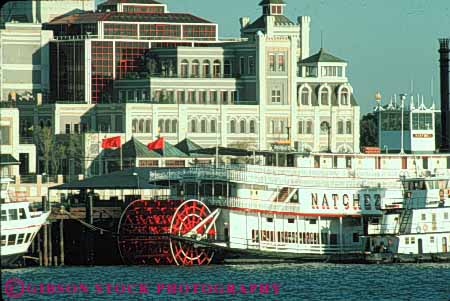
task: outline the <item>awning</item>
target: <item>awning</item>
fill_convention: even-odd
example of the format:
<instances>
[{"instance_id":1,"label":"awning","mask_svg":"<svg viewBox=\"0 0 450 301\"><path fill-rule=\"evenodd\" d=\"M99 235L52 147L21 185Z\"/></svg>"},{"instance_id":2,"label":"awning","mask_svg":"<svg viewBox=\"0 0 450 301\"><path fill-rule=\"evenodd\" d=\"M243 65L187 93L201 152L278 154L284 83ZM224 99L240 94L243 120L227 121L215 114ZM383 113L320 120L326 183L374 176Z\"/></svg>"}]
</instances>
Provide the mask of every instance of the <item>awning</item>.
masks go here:
<instances>
[{"instance_id":1,"label":"awning","mask_svg":"<svg viewBox=\"0 0 450 301\"><path fill-rule=\"evenodd\" d=\"M1 154L0 157L0 165L20 165L20 162L14 158L11 154Z\"/></svg>"},{"instance_id":2,"label":"awning","mask_svg":"<svg viewBox=\"0 0 450 301\"><path fill-rule=\"evenodd\" d=\"M107 174L93 177L78 181L67 183L49 188L49 189L64 190L96 189L163 189L164 187L152 184L149 183L149 175L151 168L130 168L128 169Z\"/></svg>"}]
</instances>

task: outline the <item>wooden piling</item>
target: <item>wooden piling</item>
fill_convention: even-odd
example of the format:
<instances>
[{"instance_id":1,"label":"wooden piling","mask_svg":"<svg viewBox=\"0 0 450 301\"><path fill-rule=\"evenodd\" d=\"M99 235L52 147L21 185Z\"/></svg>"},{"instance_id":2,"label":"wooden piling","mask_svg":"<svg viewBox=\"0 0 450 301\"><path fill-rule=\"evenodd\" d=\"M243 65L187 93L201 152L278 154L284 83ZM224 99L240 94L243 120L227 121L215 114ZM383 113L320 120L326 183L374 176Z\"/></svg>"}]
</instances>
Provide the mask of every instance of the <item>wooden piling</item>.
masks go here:
<instances>
[{"instance_id":1,"label":"wooden piling","mask_svg":"<svg viewBox=\"0 0 450 301\"><path fill-rule=\"evenodd\" d=\"M45 267L49 266L48 265L48 226L45 224L43 227L43 262Z\"/></svg>"},{"instance_id":2,"label":"wooden piling","mask_svg":"<svg viewBox=\"0 0 450 301\"><path fill-rule=\"evenodd\" d=\"M42 247L42 240L41 235L42 237L42 231L39 231L38 235L37 233L37 244L39 259L39 265L42 266L43 264Z\"/></svg>"},{"instance_id":3,"label":"wooden piling","mask_svg":"<svg viewBox=\"0 0 450 301\"><path fill-rule=\"evenodd\" d=\"M50 222L50 224L48 226L48 252L49 266L52 266L53 257L52 246L52 222Z\"/></svg>"},{"instance_id":4,"label":"wooden piling","mask_svg":"<svg viewBox=\"0 0 450 301\"><path fill-rule=\"evenodd\" d=\"M60 265L63 266L64 264L64 221L62 218L60 221L60 229L59 233L60 235L59 240L60 246Z\"/></svg>"}]
</instances>

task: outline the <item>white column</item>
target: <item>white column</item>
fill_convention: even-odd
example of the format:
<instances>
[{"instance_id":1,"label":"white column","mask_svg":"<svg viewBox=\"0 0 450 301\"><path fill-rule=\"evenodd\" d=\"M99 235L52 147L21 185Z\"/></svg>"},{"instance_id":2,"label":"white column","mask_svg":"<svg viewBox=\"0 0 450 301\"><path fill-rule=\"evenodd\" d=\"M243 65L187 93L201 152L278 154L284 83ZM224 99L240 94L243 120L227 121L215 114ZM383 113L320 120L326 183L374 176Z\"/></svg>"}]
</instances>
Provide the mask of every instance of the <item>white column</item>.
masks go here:
<instances>
[{"instance_id":1,"label":"white column","mask_svg":"<svg viewBox=\"0 0 450 301\"><path fill-rule=\"evenodd\" d=\"M339 218L339 243L340 251L342 254L343 250L343 220L342 216L340 217Z\"/></svg>"}]
</instances>

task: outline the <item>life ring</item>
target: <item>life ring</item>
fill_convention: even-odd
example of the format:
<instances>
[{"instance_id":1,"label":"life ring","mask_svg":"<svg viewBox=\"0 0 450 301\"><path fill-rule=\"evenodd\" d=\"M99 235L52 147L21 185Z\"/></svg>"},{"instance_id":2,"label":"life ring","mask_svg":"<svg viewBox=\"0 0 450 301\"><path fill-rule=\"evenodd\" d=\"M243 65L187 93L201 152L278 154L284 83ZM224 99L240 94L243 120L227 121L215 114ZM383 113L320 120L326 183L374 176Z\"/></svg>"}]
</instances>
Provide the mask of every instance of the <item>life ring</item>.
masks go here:
<instances>
[{"instance_id":1,"label":"life ring","mask_svg":"<svg viewBox=\"0 0 450 301\"><path fill-rule=\"evenodd\" d=\"M426 232L428 231L428 225L427 224L423 224L422 227L423 231Z\"/></svg>"}]
</instances>

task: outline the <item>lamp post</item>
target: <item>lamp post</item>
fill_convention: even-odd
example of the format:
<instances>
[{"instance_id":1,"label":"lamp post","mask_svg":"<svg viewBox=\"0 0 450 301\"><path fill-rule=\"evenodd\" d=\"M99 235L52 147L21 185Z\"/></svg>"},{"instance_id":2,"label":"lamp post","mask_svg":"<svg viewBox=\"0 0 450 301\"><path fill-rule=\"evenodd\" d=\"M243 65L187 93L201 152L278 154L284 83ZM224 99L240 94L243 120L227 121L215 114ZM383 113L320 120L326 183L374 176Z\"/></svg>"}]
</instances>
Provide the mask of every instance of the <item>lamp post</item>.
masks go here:
<instances>
[{"instance_id":1,"label":"lamp post","mask_svg":"<svg viewBox=\"0 0 450 301\"><path fill-rule=\"evenodd\" d=\"M401 104L401 142L401 147L400 154L404 154L404 103L407 95L405 94L400 94Z\"/></svg>"}]
</instances>

